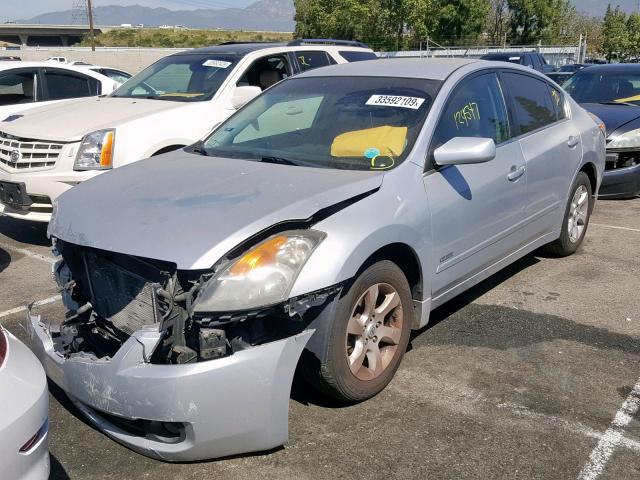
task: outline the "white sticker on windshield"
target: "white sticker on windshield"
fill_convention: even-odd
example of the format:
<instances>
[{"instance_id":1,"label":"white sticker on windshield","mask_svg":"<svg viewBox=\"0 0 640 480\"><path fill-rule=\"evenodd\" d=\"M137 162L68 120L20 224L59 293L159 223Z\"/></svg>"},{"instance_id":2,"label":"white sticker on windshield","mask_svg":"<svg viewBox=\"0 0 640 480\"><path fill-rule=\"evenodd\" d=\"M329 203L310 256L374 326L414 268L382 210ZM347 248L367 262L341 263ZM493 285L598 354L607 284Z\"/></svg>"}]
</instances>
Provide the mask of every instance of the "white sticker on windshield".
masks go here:
<instances>
[{"instance_id":1,"label":"white sticker on windshield","mask_svg":"<svg viewBox=\"0 0 640 480\"><path fill-rule=\"evenodd\" d=\"M514 57L509 57L508 61L519 61L521 57L517 56L512 56Z\"/></svg>"},{"instance_id":2,"label":"white sticker on windshield","mask_svg":"<svg viewBox=\"0 0 640 480\"><path fill-rule=\"evenodd\" d=\"M368 105L379 106L398 107L418 110L425 100L424 98L402 96L386 95L372 95L365 104Z\"/></svg>"},{"instance_id":3,"label":"white sticker on windshield","mask_svg":"<svg viewBox=\"0 0 640 480\"><path fill-rule=\"evenodd\" d=\"M211 59L204 61L203 66L209 67L224 68L228 68L231 64L231 62L224 61L212 59Z\"/></svg>"}]
</instances>

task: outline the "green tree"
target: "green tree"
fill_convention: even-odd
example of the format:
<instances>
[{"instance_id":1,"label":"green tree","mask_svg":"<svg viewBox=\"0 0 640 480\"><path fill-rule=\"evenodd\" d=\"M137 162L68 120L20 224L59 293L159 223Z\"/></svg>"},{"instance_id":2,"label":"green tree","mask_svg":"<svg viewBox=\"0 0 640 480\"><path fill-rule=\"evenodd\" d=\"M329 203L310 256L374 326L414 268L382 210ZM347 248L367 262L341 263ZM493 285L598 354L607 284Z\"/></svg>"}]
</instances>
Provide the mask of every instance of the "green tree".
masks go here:
<instances>
[{"instance_id":1,"label":"green tree","mask_svg":"<svg viewBox=\"0 0 640 480\"><path fill-rule=\"evenodd\" d=\"M635 58L640 57L640 13L631 13L627 19L626 23L626 27L628 34L627 46L627 50L628 54Z\"/></svg>"},{"instance_id":2,"label":"green tree","mask_svg":"<svg viewBox=\"0 0 640 480\"><path fill-rule=\"evenodd\" d=\"M509 5L511 12L511 42L521 44L531 44L536 42L542 40L545 35L549 36L554 27L560 25L567 14L572 8L568 0L508 0Z\"/></svg>"},{"instance_id":3,"label":"green tree","mask_svg":"<svg viewBox=\"0 0 640 480\"><path fill-rule=\"evenodd\" d=\"M491 8L489 0L439 0L437 3L437 25L435 33L436 39L444 43L451 44L458 44L462 42L466 39L472 38L472 42L477 41L477 37L483 32L486 22L486 20Z\"/></svg>"},{"instance_id":4,"label":"green tree","mask_svg":"<svg viewBox=\"0 0 640 480\"><path fill-rule=\"evenodd\" d=\"M627 18L625 13L617 6L613 9L609 3L604 17L603 26L603 49L608 62L615 56L619 58L625 55L629 40L629 36L627 30Z\"/></svg>"}]
</instances>

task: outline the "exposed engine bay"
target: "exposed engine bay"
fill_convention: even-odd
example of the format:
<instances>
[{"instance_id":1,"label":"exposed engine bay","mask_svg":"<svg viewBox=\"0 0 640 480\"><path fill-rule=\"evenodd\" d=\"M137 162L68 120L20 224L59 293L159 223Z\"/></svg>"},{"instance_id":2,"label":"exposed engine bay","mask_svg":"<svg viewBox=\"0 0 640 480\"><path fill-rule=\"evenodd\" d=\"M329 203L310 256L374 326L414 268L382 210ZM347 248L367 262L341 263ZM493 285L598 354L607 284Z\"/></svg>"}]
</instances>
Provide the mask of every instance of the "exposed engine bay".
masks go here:
<instances>
[{"instance_id":1,"label":"exposed engine bay","mask_svg":"<svg viewBox=\"0 0 640 480\"><path fill-rule=\"evenodd\" d=\"M179 271L174 264L79 246L56 239L53 248L62 258L54 267L54 275L61 289L64 303L69 310L62 325L49 325L56 351L66 358L78 356L98 360L109 360L132 334L144 328L158 328L162 339L153 352L148 352L148 362L156 364L185 364L222 358L248 348L295 335L303 331L317 314L321 305L342 289L338 286L280 304L252 311L204 313L197 311L198 298L202 288L213 275L214 271Z\"/></svg>"}]
</instances>

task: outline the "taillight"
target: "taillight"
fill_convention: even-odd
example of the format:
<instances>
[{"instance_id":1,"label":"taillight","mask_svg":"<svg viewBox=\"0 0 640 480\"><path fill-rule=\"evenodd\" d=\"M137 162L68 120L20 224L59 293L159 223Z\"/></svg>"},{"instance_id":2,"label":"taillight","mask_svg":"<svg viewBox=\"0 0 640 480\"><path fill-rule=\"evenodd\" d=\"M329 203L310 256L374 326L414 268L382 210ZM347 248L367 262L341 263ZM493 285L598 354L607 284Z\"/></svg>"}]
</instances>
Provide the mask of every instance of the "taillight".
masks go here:
<instances>
[{"instance_id":1,"label":"taillight","mask_svg":"<svg viewBox=\"0 0 640 480\"><path fill-rule=\"evenodd\" d=\"M30 452L46 435L48 431L48 419L46 419L44 423L36 433L19 449L19 452L25 454Z\"/></svg>"},{"instance_id":2,"label":"taillight","mask_svg":"<svg viewBox=\"0 0 640 480\"><path fill-rule=\"evenodd\" d=\"M7 339L6 334L1 326L0 327L0 367L2 366L4 362L7 355Z\"/></svg>"}]
</instances>

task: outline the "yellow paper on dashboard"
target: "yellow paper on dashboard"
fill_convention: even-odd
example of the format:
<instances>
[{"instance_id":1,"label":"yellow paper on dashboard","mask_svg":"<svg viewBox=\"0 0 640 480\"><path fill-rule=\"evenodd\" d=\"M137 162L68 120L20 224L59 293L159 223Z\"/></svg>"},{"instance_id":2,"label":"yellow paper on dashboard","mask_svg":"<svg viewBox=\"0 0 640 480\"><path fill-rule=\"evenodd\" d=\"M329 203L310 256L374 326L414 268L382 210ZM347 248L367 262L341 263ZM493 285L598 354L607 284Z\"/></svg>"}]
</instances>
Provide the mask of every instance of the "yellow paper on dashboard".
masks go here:
<instances>
[{"instance_id":1,"label":"yellow paper on dashboard","mask_svg":"<svg viewBox=\"0 0 640 480\"><path fill-rule=\"evenodd\" d=\"M397 157L401 155L405 147L408 127L381 126L373 128L346 132L334 138L331 148L331 155L334 157L363 157L366 151L376 148L381 156Z\"/></svg>"}]
</instances>

